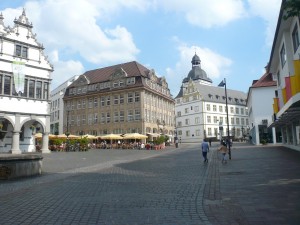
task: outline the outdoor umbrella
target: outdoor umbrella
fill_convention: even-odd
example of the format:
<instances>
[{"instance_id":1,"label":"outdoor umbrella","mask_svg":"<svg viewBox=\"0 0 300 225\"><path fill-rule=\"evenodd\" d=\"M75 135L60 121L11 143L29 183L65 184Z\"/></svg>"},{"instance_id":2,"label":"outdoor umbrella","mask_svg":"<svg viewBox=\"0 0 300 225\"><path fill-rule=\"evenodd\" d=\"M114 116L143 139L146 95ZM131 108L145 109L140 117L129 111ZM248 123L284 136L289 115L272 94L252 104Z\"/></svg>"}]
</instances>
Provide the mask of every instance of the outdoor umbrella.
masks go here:
<instances>
[{"instance_id":1,"label":"outdoor umbrella","mask_svg":"<svg viewBox=\"0 0 300 225\"><path fill-rule=\"evenodd\" d=\"M56 138L64 138L68 139L66 138L73 139L78 139L81 137L74 135L71 134L68 136L64 134L59 134L61 135L56 135Z\"/></svg>"},{"instance_id":2,"label":"outdoor umbrella","mask_svg":"<svg viewBox=\"0 0 300 225\"><path fill-rule=\"evenodd\" d=\"M82 135L83 139L85 136L85 138L90 139L98 139L98 137L93 135L85 134L87 135Z\"/></svg>"},{"instance_id":3,"label":"outdoor umbrella","mask_svg":"<svg viewBox=\"0 0 300 225\"><path fill-rule=\"evenodd\" d=\"M96 136L98 137L102 138L100 139L110 140L110 143L112 147L112 140L119 140L124 138L118 134L106 134L108 135L100 136Z\"/></svg>"},{"instance_id":4,"label":"outdoor umbrella","mask_svg":"<svg viewBox=\"0 0 300 225\"><path fill-rule=\"evenodd\" d=\"M37 133L33 136L36 136L34 137L38 139L42 138L43 134L41 133ZM50 134L49 135L49 139L52 139L56 137L56 135Z\"/></svg>"},{"instance_id":5,"label":"outdoor umbrella","mask_svg":"<svg viewBox=\"0 0 300 225\"><path fill-rule=\"evenodd\" d=\"M142 134L136 133L126 133L128 134L124 134L123 137L125 139L136 139L134 140L139 139L146 139L149 137L147 136Z\"/></svg>"}]
</instances>

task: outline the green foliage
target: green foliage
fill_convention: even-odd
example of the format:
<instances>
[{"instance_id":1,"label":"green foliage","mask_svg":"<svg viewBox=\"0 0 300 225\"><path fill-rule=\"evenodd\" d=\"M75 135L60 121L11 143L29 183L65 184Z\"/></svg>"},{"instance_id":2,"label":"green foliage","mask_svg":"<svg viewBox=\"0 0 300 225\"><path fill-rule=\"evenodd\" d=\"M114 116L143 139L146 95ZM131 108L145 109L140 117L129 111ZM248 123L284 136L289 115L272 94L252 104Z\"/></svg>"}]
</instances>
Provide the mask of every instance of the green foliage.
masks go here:
<instances>
[{"instance_id":1,"label":"green foliage","mask_svg":"<svg viewBox=\"0 0 300 225\"><path fill-rule=\"evenodd\" d=\"M283 15L283 19L286 20L291 17L298 16L300 15L300 0L286 0L283 4L283 10L285 10L285 15Z\"/></svg>"},{"instance_id":2,"label":"green foliage","mask_svg":"<svg viewBox=\"0 0 300 225\"><path fill-rule=\"evenodd\" d=\"M267 140L263 139L261 140L261 144L266 145L267 144Z\"/></svg>"},{"instance_id":3,"label":"green foliage","mask_svg":"<svg viewBox=\"0 0 300 225\"><path fill-rule=\"evenodd\" d=\"M53 142L54 145L61 145L63 142L63 140L61 139L54 139Z\"/></svg>"},{"instance_id":4,"label":"green foliage","mask_svg":"<svg viewBox=\"0 0 300 225\"><path fill-rule=\"evenodd\" d=\"M159 136L159 138L158 136L156 140L154 140L155 145L156 144L157 145L161 144L165 142L165 136Z\"/></svg>"}]
</instances>

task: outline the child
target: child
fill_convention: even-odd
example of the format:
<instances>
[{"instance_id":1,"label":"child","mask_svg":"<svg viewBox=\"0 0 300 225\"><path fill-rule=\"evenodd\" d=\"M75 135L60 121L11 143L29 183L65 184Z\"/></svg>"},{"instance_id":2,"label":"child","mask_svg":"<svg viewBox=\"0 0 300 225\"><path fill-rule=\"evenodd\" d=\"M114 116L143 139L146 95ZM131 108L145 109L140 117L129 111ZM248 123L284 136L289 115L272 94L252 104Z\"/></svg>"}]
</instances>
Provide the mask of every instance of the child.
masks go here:
<instances>
[{"instance_id":1,"label":"child","mask_svg":"<svg viewBox=\"0 0 300 225\"><path fill-rule=\"evenodd\" d=\"M220 146L218 150L222 153L223 156L222 163L227 163L226 158L226 153L228 153L228 150L225 142L223 142L221 146Z\"/></svg>"}]
</instances>

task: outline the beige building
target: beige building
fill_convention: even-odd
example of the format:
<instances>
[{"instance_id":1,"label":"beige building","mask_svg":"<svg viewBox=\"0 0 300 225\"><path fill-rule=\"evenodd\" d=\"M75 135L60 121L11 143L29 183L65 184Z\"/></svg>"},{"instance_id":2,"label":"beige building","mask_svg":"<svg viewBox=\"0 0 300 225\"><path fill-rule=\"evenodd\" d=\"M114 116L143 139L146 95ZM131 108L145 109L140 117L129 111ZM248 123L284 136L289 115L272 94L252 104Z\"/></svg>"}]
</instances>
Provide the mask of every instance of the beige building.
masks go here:
<instances>
[{"instance_id":1,"label":"beige building","mask_svg":"<svg viewBox=\"0 0 300 225\"><path fill-rule=\"evenodd\" d=\"M154 137L160 134L173 135L174 131L174 127L175 103L170 93L167 82L164 77L157 77L154 70L150 70L137 62L134 61L126 63L88 71L82 75L67 88L64 98L65 109L64 110L64 131L77 135L84 134L101 135L113 133L116 134L131 133L135 132L148 135Z\"/></svg>"}]
</instances>

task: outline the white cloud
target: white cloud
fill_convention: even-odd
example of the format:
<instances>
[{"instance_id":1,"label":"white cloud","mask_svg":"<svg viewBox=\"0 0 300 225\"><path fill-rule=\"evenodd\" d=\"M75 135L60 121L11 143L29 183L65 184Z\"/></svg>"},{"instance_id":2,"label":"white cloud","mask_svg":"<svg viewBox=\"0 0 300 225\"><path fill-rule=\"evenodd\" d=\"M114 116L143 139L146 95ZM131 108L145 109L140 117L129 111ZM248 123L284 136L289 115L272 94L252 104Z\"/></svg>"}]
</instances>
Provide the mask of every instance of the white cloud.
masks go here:
<instances>
[{"instance_id":1,"label":"white cloud","mask_svg":"<svg viewBox=\"0 0 300 225\"><path fill-rule=\"evenodd\" d=\"M84 72L84 68L81 62L72 60L64 61L59 60L59 55L58 51L55 50L50 53L49 57L54 66L54 71L51 75L52 81L51 86L51 90L52 90L69 79L70 78L76 75L80 75Z\"/></svg>"},{"instance_id":2,"label":"white cloud","mask_svg":"<svg viewBox=\"0 0 300 225\"><path fill-rule=\"evenodd\" d=\"M212 79L213 81L219 78L224 78L230 74L230 68L233 63L231 59L225 57L210 49L197 46L188 46L184 43L178 43L178 48L180 59L176 64L174 68L166 68L167 80L169 80L169 87L172 86L180 87L183 79L187 76L192 67L191 62L192 58L195 53L200 57L201 63L201 68L206 72L208 77ZM175 97L177 93L172 93ZM178 38L174 38L175 41Z\"/></svg>"},{"instance_id":3,"label":"white cloud","mask_svg":"<svg viewBox=\"0 0 300 225\"><path fill-rule=\"evenodd\" d=\"M108 1L96 1L76 0L71 3L67 0L46 0L42 1L28 1L25 5L26 12L29 16L29 20L33 22L34 30L39 30L37 39L47 47L46 50L50 49L59 48L62 53L67 54L79 53L86 61L98 64L104 64L123 61L134 60L139 51L135 45L131 34L127 29L119 25L113 28L103 28L97 24L99 17L104 16L108 13L114 13L116 10L114 4L103 4ZM5 21L12 21L21 14L22 8L16 9L7 9L3 11ZM134 8L136 2L130 1L128 5Z\"/></svg>"},{"instance_id":4,"label":"white cloud","mask_svg":"<svg viewBox=\"0 0 300 225\"><path fill-rule=\"evenodd\" d=\"M242 0L192 0L188 1L176 0L161 0L156 3L156 7L162 6L166 11L174 11L178 13L183 13L187 21L191 24L200 27L209 28L213 26L223 26L230 22L245 16L246 12Z\"/></svg>"},{"instance_id":5,"label":"white cloud","mask_svg":"<svg viewBox=\"0 0 300 225\"><path fill-rule=\"evenodd\" d=\"M272 45L276 27L279 14L279 12L281 4L281 0L248 0L248 1L250 8L250 13L251 15L260 17L265 21L266 25L266 32L265 30L266 38L266 43L269 47L270 46Z\"/></svg>"}]
</instances>

